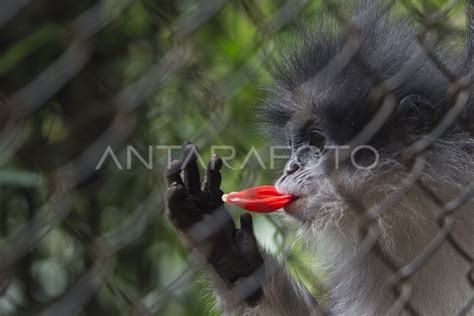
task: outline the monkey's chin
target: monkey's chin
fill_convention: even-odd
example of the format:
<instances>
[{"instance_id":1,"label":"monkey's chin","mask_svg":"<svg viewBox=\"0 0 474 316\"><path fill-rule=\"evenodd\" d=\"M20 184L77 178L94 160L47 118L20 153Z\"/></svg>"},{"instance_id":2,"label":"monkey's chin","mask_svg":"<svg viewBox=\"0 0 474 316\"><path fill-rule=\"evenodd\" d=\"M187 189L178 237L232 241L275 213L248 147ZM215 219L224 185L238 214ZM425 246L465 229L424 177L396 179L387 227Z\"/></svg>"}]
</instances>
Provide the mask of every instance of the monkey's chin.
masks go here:
<instances>
[{"instance_id":1,"label":"monkey's chin","mask_svg":"<svg viewBox=\"0 0 474 316\"><path fill-rule=\"evenodd\" d=\"M304 209L305 202L305 198L298 198L288 204L283 208L286 213L291 216L300 219L302 216L301 212L302 213Z\"/></svg>"}]
</instances>

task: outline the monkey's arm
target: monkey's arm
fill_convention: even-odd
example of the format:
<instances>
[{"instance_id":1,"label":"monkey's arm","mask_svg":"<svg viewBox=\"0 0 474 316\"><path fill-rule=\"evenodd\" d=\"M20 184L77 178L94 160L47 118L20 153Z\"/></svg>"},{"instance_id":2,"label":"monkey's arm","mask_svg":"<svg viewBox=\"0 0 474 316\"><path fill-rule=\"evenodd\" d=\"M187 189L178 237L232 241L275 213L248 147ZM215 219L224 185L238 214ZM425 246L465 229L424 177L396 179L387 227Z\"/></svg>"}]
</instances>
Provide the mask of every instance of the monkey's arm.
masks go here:
<instances>
[{"instance_id":1,"label":"monkey's arm","mask_svg":"<svg viewBox=\"0 0 474 316\"><path fill-rule=\"evenodd\" d=\"M239 292L239 287L245 282L244 278L240 279L229 289L226 285L212 269L206 269L204 274L209 283L211 288L213 288L217 298L218 304L224 315L326 315L322 309L306 288L292 278L285 266L272 256L261 251L264 259L264 275L262 276L260 286L262 290L262 296L253 304L246 304L234 293Z\"/></svg>"},{"instance_id":2,"label":"monkey's arm","mask_svg":"<svg viewBox=\"0 0 474 316\"><path fill-rule=\"evenodd\" d=\"M321 309L304 287L293 281L287 271L277 260L263 252L259 247L253 232L252 217L245 213L241 218L241 228L237 229L230 215L225 208L221 199L223 193L220 189L221 176L219 171L222 163L218 157L213 157L208 166L206 178L201 189L198 167L196 161L197 148L189 144L184 146L181 161L173 161L167 172L168 187L167 202L170 219L182 236L191 253L191 261L200 267L216 294L220 306L225 314L259 313L271 313L277 315L299 314L310 315L318 314Z\"/></svg>"}]
</instances>

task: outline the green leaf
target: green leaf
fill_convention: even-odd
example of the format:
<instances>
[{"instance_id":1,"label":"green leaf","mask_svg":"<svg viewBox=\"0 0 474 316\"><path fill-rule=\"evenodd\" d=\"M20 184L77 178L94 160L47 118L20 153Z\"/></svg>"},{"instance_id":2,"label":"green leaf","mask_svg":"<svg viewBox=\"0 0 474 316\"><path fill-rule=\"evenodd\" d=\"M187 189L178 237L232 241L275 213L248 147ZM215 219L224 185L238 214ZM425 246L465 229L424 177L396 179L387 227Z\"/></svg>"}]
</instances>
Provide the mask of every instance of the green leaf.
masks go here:
<instances>
[{"instance_id":1,"label":"green leaf","mask_svg":"<svg viewBox=\"0 0 474 316\"><path fill-rule=\"evenodd\" d=\"M62 28L55 24L49 23L40 27L29 36L10 47L4 54L0 55L0 75L3 75L13 69L23 60L35 52L41 47L46 45L50 42L56 40L62 36L63 32Z\"/></svg>"}]
</instances>

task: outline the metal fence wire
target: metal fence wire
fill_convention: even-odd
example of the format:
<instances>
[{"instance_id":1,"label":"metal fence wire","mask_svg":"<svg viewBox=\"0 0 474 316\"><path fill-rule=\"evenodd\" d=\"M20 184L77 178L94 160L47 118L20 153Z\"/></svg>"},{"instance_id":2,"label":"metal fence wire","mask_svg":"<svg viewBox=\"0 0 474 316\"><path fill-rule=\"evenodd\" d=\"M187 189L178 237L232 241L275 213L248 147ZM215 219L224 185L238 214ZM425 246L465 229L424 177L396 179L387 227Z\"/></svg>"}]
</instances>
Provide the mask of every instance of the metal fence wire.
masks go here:
<instances>
[{"instance_id":1,"label":"metal fence wire","mask_svg":"<svg viewBox=\"0 0 474 316\"><path fill-rule=\"evenodd\" d=\"M271 1L223 0L178 1L168 0L108 0L71 3L48 0L1 0L0 5L0 105L0 183L1 187L0 240L0 315L109 315L204 314L211 310L212 299L200 293L205 286L196 279L197 269L187 262L185 251L165 215L163 170L167 167L166 151L162 151L151 168L124 165L130 144L146 158L149 144L181 144L186 138L205 150L225 133L227 143L248 148L238 136L243 108L235 103L253 103L260 96L253 85L265 72L278 49L278 36L313 9L325 10L348 35L344 47L326 67L344 68L359 51L358 28L340 1L280 0ZM410 302L413 291L411 277L427 263L440 247L447 244L471 266L465 273L465 282L474 288L473 251L451 234L457 225L455 213L473 198L474 182L467 186L457 198L445 202L419 180L426 165L423 152L444 134L469 102L470 72L461 78L438 57L433 44L441 38L449 42L454 35L465 36L463 1L405 1L380 1L380 9L367 19L378 19L399 7L408 12L419 25L418 43L450 84L449 91L453 101L443 120L423 138L405 150L412 159L411 170L402 187L372 208L359 210L364 223L359 254L375 254L393 274L393 282L388 285L394 293L390 313L425 314ZM438 232L417 256L402 264L381 246L377 219L391 209L415 185L436 205ZM399 83L410 79L410 71L403 71L373 87L372 93L382 100L380 110L352 143L363 144L381 128L393 105L393 90ZM274 249L289 265L297 261L291 251L297 239L288 225L271 215L258 220L271 227ZM231 180L238 189L253 185L267 176L254 165L250 165ZM474 294L459 309L460 316L473 313ZM307 279L325 279L311 269L299 268L299 275ZM100 169L96 167L108 150L116 154L117 161L108 159Z\"/></svg>"}]
</instances>

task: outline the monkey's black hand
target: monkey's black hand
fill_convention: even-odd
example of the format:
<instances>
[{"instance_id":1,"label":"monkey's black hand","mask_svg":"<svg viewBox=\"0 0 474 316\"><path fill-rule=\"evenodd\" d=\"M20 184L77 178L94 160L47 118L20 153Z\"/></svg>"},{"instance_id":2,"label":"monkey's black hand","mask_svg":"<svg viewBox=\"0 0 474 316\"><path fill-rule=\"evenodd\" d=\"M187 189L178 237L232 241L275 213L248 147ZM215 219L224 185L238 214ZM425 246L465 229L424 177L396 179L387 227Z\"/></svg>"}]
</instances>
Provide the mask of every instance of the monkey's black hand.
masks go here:
<instances>
[{"instance_id":1,"label":"monkey's black hand","mask_svg":"<svg viewBox=\"0 0 474 316\"><path fill-rule=\"evenodd\" d=\"M223 205L222 198L223 193L220 189L221 179L220 170L222 166L222 161L218 156L214 156L208 164L207 173L202 188L200 182L199 171L197 163L197 148L191 144L185 144L183 148L181 160L176 160L171 163L167 171L168 190L167 195L167 201L169 216L174 226L181 232L193 247L202 254L231 289L237 282L253 274L262 275L262 273L255 273L259 268L263 268L263 259L259 251L253 231L252 218L250 214L245 214L240 217L241 228L237 230L230 215ZM255 305L263 294L261 286L242 295L249 305Z\"/></svg>"}]
</instances>

